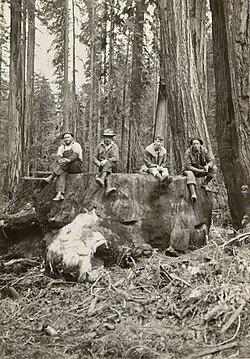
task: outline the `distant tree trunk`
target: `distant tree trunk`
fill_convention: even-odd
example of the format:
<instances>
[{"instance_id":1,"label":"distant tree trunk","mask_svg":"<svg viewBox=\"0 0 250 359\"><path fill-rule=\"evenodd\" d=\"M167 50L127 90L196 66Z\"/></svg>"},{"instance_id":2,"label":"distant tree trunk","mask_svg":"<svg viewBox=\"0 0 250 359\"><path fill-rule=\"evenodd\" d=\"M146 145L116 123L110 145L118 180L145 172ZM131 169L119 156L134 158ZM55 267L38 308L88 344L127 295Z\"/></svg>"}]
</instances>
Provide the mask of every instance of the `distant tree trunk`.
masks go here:
<instances>
[{"instance_id":1,"label":"distant tree trunk","mask_svg":"<svg viewBox=\"0 0 250 359\"><path fill-rule=\"evenodd\" d=\"M22 175L25 175L25 156L26 152L25 148L26 138L26 133L27 129L25 121L25 113L26 99L25 101L26 95L26 88L25 84L26 70L26 59L27 37L27 0L22 0L22 31L21 29L22 35L22 54L21 58L22 62L22 103L21 107L22 111L22 118L21 135L22 157Z\"/></svg>"},{"instance_id":2,"label":"distant tree trunk","mask_svg":"<svg viewBox=\"0 0 250 359\"><path fill-rule=\"evenodd\" d=\"M139 156L140 141L139 140L140 131L141 109L141 100L143 92L142 72L143 66L143 47L144 25L144 16L146 9L146 0L135 0L135 12L134 27L132 57L132 71L130 87L131 87L130 112L129 130L128 143L128 149L127 172L131 172L136 171L137 167L136 163Z\"/></svg>"},{"instance_id":3,"label":"distant tree trunk","mask_svg":"<svg viewBox=\"0 0 250 359\"><path fill-rule=\"evenodd\" d=\"M95 0L93 0L91 4L90 25L91 23L91 36L90 57L90 90L89 111L89 129L88 133L89 155L89 171L90 173L93 169L93 164L92 160L93 154L93 145L94 137L93 139L94 127L94 98L95 96L94 92L95 88L95 5Z\"/></svg>"},{"instance_id":4,"label":"distant tree trunk","mask_svg":"<svg viewBox=\"0 0 250 359\"><path fill-rule=\"evenodd\" d=\"M2 94L2 73L3 55L3 51L4 33L3 19L4 17L4 1L2 0L0 0L0 104L1 106Z\"/></svg>"},{"instance_id":5,"label":"distant tree trunk","mask_svg":"<svg viewBox=\"0 0 250 359\"><path fill-rule=\"evenodd\" d=\"M10 47L10 72L9 70L10 77L9 106L8 112L9 122L9 132L8 141L9 145L8 147L9 151L8 156L9 159L8 164L8 184L9 192L12 193L15 189L21 175L22 155L21 140L22 118L22 64L21 55L22 57L21 48L21 18L22 4L21 0L11 0L11 14Z\"/></svg>"},{"instance_id":6,"label":"distant tree trunk","mask_svg":"<svg viewBox=\"0 0 250 359\"><path fill-rule=\"evenodd\" d=\"M207 148L212 151L205 118L204 101L200 92L198 67L204 70L204 64L198 64L198 61L202 61L202 57L197 56L195 62L195 51L192 39L192 30L193 26L191 24L189 3L184 0L159 0L159 10L161 33L161 81L160 85L157 118L158 127L162 125L162 122L167 121L167 128L171 127L172 145L176 172L180 172L183 164L185 150L189 144L190 137L197 135L203 139ZM202 39L198 38L201 44L205 40L205 32ZM169 141L169 137L165 140Z\"/></svg>"},{"instance_id":7,"label":"distant tree trunk","mask_svg":"<svg viewBox=\"0 0 250 359\"><path fill-rule=\"evenodd\" d=\"M28 0L27 4L28 14L28 33L27 56L27 68L26 87L25 102L24 125L24 158L23 162L24 174L28 176L29 170L29 158L28 160L30 146L31 126L32 121L33 117L33 109L34 87L34 67L35 45L35 0Z\"/></svg>"},{"instance_id":8,"label":"distant tree trunk","mask_svg":"<svg viewBox=\"0 0 250 359\"><path fill-rule=\"evenodd\" d=\"M64 0L65 2L65 8L64 17L65 15L64 24L64 73L63 94L63 128L68 130L69 126L69 87L68 78L69 56L69 9L68 0Z\"/></svg>"},{"instance_id":9,"label":"distant tree trunk","mask_svg":"<svg viewBox=\"0 0 250 359\"><path fill-rule=\"evenodd\" d=\"M77 103L76 98L76 44L75 40L76 36L75 27L75 5L74 0L72 0L72 71L73 75L72 86L72 102L73 122L73 129L74 135L76 138L77 130L77 111L76 107Z\"/></svg>"},{"instance_id":10,"label":"distant tree trunk","mask_svg":"<svg viewBox=\"0 0 250 359\"><path fill-rule=\"evenodd\" d=\"M113 89L113 64L114 58L113 60L114 54L114 42L113 38L114 34L114 1L110 0L110 19L109 40L109 60L108 65L109 63L108 70L108 121L108 126L112 128L113 128L114 124L114 118Z\"/></svg>"},{"instance_id":11,"label":"distant tree trunk","mask_svg":"<svg viewBox=\"0 0 250 359\"><path fill-rule=\"evenodd\" d=\"M189 10L191 25L192 43L193 45L195 62L197 70L198 80L198 85L202 100L205 113L207 116L207 63L206 58L207 54L206 47L207 49L206 42L206 1L204 0L199 1L195 0L191 0L189 4Z\"/></svg>"},{"instance_id":12,"label":"distant tree trunk","mask_svg":"<svg viewBox=\"0 0 250 359\"><path fill-rule=\"evenodd\" d=\"M237 1L229 0L210 0L212 15L213 46L216 93L216 105L217 137L219 154L223 173L228 194L229 203L233 224L236 228L240 228L240 222L244 213L243 202L240 189L243 184L250 184L250 131L249 108L249 68L250 64L249 55L249 4L248 0Z\"/></svg>"},{"instance_id":13,"label":"distant tree trunk","mask_svg":"<svg viewBox=\"0 0 250 359\"><path fill-rule=\"evenodd\" d=\"M105 0L104 5L103 18L104 20L103 24L102 39L101 47L103 52L103 80L104 86L107 82L107 24L108 14L107 3Z\"/></svg>"},{"instance_id":14,"label":"distant tree trunk","mask_svg":"<svg viewBox=\"0 0 250 359\"><path fill-rule=\"evenodd\" d=\"M121 170L123 174L125 171L125 164L126 166L125 159L125 143L126 135L125 131L126 123L126 108L127 88L128 68L128 63L130 47L131 39L131 35L129 30L127 41L127 46L125 62L124 77L123 82L122 103L122 113L121 134Z\"/></svg>"}]
</instances>

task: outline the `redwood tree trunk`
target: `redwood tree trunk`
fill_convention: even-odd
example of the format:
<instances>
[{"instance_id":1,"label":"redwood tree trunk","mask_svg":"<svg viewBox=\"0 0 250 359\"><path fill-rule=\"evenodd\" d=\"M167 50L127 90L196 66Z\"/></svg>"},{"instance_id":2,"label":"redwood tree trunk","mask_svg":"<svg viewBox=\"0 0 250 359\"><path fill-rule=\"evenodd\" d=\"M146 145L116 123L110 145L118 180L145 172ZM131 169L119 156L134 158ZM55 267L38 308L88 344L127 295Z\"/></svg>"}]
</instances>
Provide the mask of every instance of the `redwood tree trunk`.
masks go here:
<instances>
[{"instance_id":1,"label":"redwood tree trunk","mask_svg":"<svg viewBox=\"0 0 250 359\"><path fill-rule=\"evenodd\" d=\"M92 159L93 155L93 145L92 145L94 140L93 136L94 132L94 102L95 92L94 94L95 88L95 56L96 58L95 51L95 7L96 5L94 0L93 0L91 6L90 20L91 32L91 36L90 57L90 90L89 111L89 126L88 133L89 155L89 164L88 168L89 172L93 171L93 163Z\"/></svg>"},{"instance_id":2,"label":"redwood tree trunk","mask_svg":"<svg viewBox=\"0 0 250 359\"><path fill-rule=\"evenodd\" d=\"M130 114L128 142L128 149L127 172L132 172L136 170L136 164L137 160L140 156L138 153L140 144L139 140L140 132L140 127L141 113L140 108L141 104L141 100L143 92L142 74L143 64L143 47L144 25L144 16L146 8L145 0L136 0L135 14L134 27L132 57L132 66L131 85L130 83L131 91L130 110Z\"/></svg>"},{"instance_id":3,"label":"redwood tree trunk","mask_svg":"<svg viewBox=\"0 0 250 359\"><path fill-rule=\"evenodd\" d=\"M73 75L72 84L72 107L73 127L73 131L75 138L77 134L77 112L76 105L77 107L76 94L76 44L75 37L76 39L75 22L76 22L75 17L75 5L74 0L72 0L72 77Z\"/></svg>"},{"instance_id":4,"label":"redwood tree trunk","mask_svg":"<svg viewBox=\"0 0 250 359\"><path fill-rule=\"evenodd\" d=\"M27 56L27 70L26 85L25 102L24 125L24 162L23 166L25 175L28 175L29 171L29 162L28 155L29 157L30 139L31 126L33 115L33 108L34 86L34 67L35 45L35 0L28 0L27 4L28 16L28 33Z\"/></svg>"},{"instance_id":5,"label":"redwood tree trunk","mask_svg":"<svg viewBox=\"0 0 250 359\"><path fill-rule=\"evenodd\" d=\"M21 175L22 153L21 139L22 119L22 77L21 44L21 12L22 8L21 0L11 0L11 19L10 42L10 75L9 106L8 114L9 120L9 133L8 137L9 147L8 145L9 150L8 157L9 155L8 168L8 187L10 192L14 192Z\"/></svg>"},{"instance_id":6,"label":"redwood tree trunk","mask_svg":"<svg viewBox=\"0 0 250 359\"><path fill-rule=\"evenodd\" d=\"M65 2L65 15L64 13L65 18L64 25L65 23L64 30L64 75L63 96L63 127L64 129L68 129L69 125L69 88L68 79L68 75L69 47L69 9L68 0L64 0Z\"/></svg>"},{"instance_id":7,"label":"redwood tree trunk","mask_svg":"<svg viewBox=\"0 0 250 359\"><path fill-rule=\"evenodd\" d=\"M171 127L173 154L177 172L181 170L183 163L185 150L189 144L189 138L195 135L202 137L207 148L212 151L205 118L204 103L199 83L199 73L197 69L198 64L200 69L204 69L204 64L199 64L199 61L202 61L202 57L195 56L195 50L192 39L194 20L191 20L190 3L185 0L159 0L159 11L161 31L161 65L162 67L157 116L157 127L163 127L162 122L167 121L167 128ZM201 42L205 41L205 34L198 39ZM200 18L197 22L203 20ZM168 135L167 141L170 140Z\"/></svg>"},{"instance_id":8,"label":"redwood tree trunk","mask_svg":"<svg viewBox=\"0 0 250 359\"><path fill-rule=\"evenodd\" d=\"M244 209L242 205L243 201L240 190L242 185L246 183L250 184L250 135L249 108L249 8L248 0L237 1L229 0L211 0L213 41L214 64L216 92L216 114L218 147L222 170L224 177L229 199L229 205L232 217L233 224L237 229L240 225Z\"/></svg>"}]
</instances>

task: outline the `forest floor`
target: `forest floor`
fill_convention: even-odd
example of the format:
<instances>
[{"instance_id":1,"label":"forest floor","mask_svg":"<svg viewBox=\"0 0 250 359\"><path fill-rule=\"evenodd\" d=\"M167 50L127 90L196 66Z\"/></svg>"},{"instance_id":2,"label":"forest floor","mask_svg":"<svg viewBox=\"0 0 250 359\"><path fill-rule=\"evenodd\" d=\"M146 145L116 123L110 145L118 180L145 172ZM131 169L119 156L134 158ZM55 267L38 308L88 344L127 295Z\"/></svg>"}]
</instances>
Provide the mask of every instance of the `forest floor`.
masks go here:
<instances>
[{"instance_id":1,"label":"forest floor","mask_svg":"<svg viewBox=\"0 0 250 359\"><path fill-rule=\"evenodd\" d=\"M96 358L125 359L226 358L250 358L250 348L248 344L250 339L250 262L250 234L243 235L228 243L229 238L226 230L219 227L212 227L211 237L207 246L177 258L170 258L156 251L150 258L143 258L132 267L125 269L119 267L103 268L95 283L74 283L52 278L45 275L42 259L15 261L1 260L0 295L0 359L34 359L38 358L49 359L68 358L75 359Z\"/></svg>"}]
</instances>

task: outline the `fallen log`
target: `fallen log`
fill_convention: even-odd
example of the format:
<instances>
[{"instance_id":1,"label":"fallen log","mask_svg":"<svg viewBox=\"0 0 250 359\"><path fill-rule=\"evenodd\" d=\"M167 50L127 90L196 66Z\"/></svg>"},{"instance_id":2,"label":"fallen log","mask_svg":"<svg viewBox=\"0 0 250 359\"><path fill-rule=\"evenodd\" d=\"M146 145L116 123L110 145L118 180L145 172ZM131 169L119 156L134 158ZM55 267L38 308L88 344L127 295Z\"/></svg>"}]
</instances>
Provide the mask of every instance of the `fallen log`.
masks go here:
<instances>
[{"instance_id":1,"label":"fallen log","mask_svg":"<svg viewBox=\"0 0 250 359\"><path fill-rule=\"evenodd\" d=\"M95 174L79 174L67 176L65 199L59 203L52 200L55 193L55 183L47 184L42 181L36 181L26 177L21 182L17 194L10 207L10 213L19 212L30 202L36 214L47 230L59 229L73 221L78 214L94 210L98 218L100 227L110 230L118 239L117 246L137 247L146 243L155 248L166 249L171 245L176 251L184 253L191 249L202 247L206 242L211 221L212 207L212 194L197 186L197 195L198 199L196 203L191 202L185 178L181 176L175 177L173 182L167 187L161 186L153 176L141 174L111 174L110 179L111 185L117 187L117 193L106 196L105 191L95 183Z\"/></svg>"}]
</instances>

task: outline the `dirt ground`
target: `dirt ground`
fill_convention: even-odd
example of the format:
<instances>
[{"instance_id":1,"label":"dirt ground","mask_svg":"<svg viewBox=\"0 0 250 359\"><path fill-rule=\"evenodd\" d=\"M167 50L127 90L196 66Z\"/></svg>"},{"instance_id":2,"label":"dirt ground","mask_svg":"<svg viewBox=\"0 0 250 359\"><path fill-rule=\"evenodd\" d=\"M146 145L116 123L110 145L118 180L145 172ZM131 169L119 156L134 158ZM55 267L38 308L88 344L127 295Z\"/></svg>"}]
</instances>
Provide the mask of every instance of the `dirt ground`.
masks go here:
<instances>
[{"instance_id":1,"label":"dirt ground","mask_svg":"<svg viewBox=\"0 0 250 359\"><path fill-rule=\"evenodd\" d=\"M96 358L128 359L227 358L250 358L250 348L248 344L250 336L249 316L250 302L250 233L242 235L228 243L232 234L220 228L212 228L210 241L206 247L176 258L167 257L156 250L150 258L143 258L129 268L124 269L117 266L110 268L101 268L98 277L93 283L75 283L46 276L41 257L30 260L0 260L0 359L34 359L38 358L49 359L67 358L74 359Z\"/></svg>"}]
</instances>

